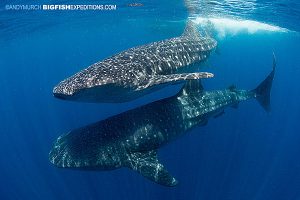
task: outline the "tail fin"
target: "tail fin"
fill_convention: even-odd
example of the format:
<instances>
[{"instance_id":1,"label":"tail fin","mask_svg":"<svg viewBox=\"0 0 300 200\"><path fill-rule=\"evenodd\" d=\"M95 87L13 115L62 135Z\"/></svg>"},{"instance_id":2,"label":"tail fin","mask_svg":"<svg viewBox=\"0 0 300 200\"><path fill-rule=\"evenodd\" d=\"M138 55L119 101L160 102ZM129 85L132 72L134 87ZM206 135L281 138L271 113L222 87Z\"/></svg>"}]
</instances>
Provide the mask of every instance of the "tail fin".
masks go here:
<instances>
[{"instance_id":1,"label":"tail fin","mask_svg":"<svg viewBox=\"0 0 300 200\"><path fill-rule=\"evenodd\" d=\"M264 81L262 81L259 86L252 91L254 92L257 100L264 109L268 112L270 111L270 92L272 85L273 80L275 72L276 64L276 60L274 52L273 53L273 68L272 72L268 75Z\"/></svg>"}]
</instances>

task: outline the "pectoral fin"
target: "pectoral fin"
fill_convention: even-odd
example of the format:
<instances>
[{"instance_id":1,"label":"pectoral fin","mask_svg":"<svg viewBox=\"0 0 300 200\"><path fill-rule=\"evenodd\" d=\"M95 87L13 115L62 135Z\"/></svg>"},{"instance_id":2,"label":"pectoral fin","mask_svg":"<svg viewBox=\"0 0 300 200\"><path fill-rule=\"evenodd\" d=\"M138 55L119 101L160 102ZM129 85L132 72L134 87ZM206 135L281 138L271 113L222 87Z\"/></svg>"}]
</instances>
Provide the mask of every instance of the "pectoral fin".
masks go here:
<instances>
[{"instance_id":1,"label":"pectoral fin","mask_svg":"<svg viewBox=\"0 0 300 200\"><path fill-rule=\"evenodd\" d=\"M157 158L157 154L156 150L152 150L150 151L129 153L128 155L128 159L126 165L128 167L138 172L145 177L159 184L166 186L174 186L178 183L176 179L172 176L169 173L164 167L158 160Z\"/></svg>"},{"instance_id":2,"label":"pectoral fin","mask_svg":"<svg viewBox=\"0 0 300 200\"><path fill-rule=\"evenodd\" d=\"M143 85L138 87L137 90L141 90L154 86L162 84L171 83L176 83L182 81L189 80L193 80L205 78L210 78L214 76L212 73L204 72L200 72L196 73L184 73L178 74L162 75L158 75L151 77L147 83L148 84Z\"/></svg>"}]
</instances>

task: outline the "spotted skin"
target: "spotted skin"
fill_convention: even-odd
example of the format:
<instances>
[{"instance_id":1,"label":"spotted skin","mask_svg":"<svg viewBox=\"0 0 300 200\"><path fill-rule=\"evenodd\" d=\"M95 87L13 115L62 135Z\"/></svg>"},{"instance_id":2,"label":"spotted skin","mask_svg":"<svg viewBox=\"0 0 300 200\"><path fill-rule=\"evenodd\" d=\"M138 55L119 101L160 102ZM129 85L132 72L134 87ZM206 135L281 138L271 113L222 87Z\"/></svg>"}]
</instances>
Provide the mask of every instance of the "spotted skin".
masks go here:
<instances>
[{"instance_id":1,"label":"spotted skin","mask_svg":"<svg viewBox=\"0 0 300 200\"><path fill-rule=\"evenodd\" d=\"M214 91L205 91L198 80L193 80L187 81L182 89L177 95L136 108L84 127L76 129L58 138L49 154L49 158L52 163L58 167L71 168L101 170L107 170L116 169L122 167L128 167L138 172L148 179L165 186L175 186L178 182L165 168L159 161L157 157L157 150L162 146L177 138L197 126L205 125L210 117L218 116L223 113L225 108L236 105L240 102L255 98L266 111L270 111L270 93L275 72L276 64L275 54L273 54L273 71L253 90L238 90L234 86L224 90Z\"/></svg>"},{"instance_id":2,"label":"spotted skin","mask_svg":"<svg viewBox=\"0 0 300 200\"><path fill-rule=\"evenodd\" d=\"M187 132L194 127L205 124L208 119L228 107L248 99L256 96L253 91L230 89L219 91L202 91L201 89L192 91L187 90L185 86L178 95L165 99L151 103L146 105L120 114L87 126L74 130L69 133L58 138L50 154L50 161L58 167L88 169L106 170L115 169L122 167L128 167L139 172L139 173L153 181L166 186L173 186L177 184L177 180L168 173L162 164L159 163L156 153L158 148L168 143L179 136Z\"/></svg>"},{"instance_id":3,"label":"spotted skin","mask_svg":"<svg viewBox=\"0 0 300 200\"><path fill-rule=\"evenodd\" d=\"M53 90L54 96L61 99L88 102L101 102L114 103L130 101L149 93L160 88L166 84L191 79L190 74L182 75L189 70L190 66L207 59L211 52L216 47L217 43L214 39L207 37L201 37L191 22L187 26L183 35L179 37L164 40L132 48L119 53L113 56L96 63L68 78L60 82ZM197 76L193 77L199 79L212 77L213 75L209 73L204 73L198 72Z\"/></svg>"}]
</instances>

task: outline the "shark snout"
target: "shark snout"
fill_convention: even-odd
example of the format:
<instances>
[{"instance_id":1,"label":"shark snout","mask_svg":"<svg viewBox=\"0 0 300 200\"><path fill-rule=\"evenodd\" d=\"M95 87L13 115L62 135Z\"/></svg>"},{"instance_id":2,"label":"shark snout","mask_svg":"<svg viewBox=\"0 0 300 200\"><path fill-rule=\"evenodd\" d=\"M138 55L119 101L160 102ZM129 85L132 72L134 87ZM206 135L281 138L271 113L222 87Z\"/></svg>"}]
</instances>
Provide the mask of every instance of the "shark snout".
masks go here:
<instances>
[{"instance_id":1,"label":"shark snout","mask_svg":"<svg viewBox=\"0 0 300 200\"><path fill-rule=\"evenodd\" d=\"M65 87L67 86L63 84L59 84L53 88L53 93L54 97L65 100L70 98L73 94L73 90L69 89L71 88Z\"/></svg>"}]
</instances>

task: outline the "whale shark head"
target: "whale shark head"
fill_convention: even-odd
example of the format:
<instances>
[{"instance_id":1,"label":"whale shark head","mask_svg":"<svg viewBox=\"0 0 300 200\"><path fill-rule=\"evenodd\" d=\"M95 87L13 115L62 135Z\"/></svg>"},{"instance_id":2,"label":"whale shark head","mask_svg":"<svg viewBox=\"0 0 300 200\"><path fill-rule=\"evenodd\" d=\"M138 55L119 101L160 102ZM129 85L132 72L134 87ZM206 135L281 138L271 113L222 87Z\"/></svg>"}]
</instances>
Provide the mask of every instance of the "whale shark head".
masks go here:
<instances>
[{"instance_id":1,"label":"whale shark head","mask_svg":"<svg viewBox=\"0 0 300 200\"><path fill-rule=\"evenodd\" d=\"M108 94L113 87L113 84L109 84L99 85L91 87L85 87L79 88L75 85L63 83L59 83L58 85L54 87L53 92L54 97L64 100L75 101L90 102L97 99L97 95L99 99L100 98L100 94L104 97Z\"/></svg>"},{"instance_id":2,"label":"whale shark head","mask_svg":"<svg viewBox=\"0 0 300 200\"><path fill-rule=\"evenodd\" d=\"M88 68L62 81L53 88L53 93L54 97L65 100L84 102L103 102L112 100L116 97L120 96L124 89L120 85L118 79L113 77L107 76L101 76L100 78L100 73L96 74L92 68Z\"/></svg>"},{"instance_id":3,"label":"whale shark head","mask_svg":"<svg viewBox=\"0 0 300 200\"><path fill-rule=\"evenodd\" d=\"M54 97L64 100L83 102L92 102L90 103L103 102L111 103L113 102L124 101L124 99L119 99L122 98L127 98L123 96L129 92L127 88L122 88L119 84L111 82L89 85L72 83L65 80L65 81L60 82L57 86L54 87L53 92Z\"/></svg>"}]
</instances>

